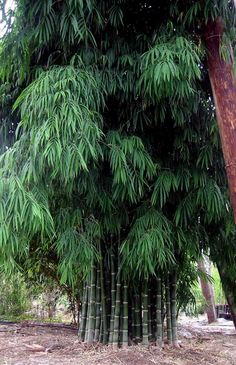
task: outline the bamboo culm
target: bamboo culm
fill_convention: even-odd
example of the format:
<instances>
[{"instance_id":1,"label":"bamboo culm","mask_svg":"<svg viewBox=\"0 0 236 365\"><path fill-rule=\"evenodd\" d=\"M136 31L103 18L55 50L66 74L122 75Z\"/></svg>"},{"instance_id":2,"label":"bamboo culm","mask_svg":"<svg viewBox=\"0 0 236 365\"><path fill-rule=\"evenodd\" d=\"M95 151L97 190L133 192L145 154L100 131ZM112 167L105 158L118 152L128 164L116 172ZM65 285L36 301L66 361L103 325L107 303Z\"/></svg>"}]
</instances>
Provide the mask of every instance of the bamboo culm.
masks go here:
<instances>
[{"instance_id":1,"label":"bamboo culm","mask_svg":"<svg viewBox=\"0 0 236 365\"><path fill-rule=\"evenodd\" d=\"M116 349L119 347L127 347L129 343L141 343L145 346L148 346L150 342L155 342L157 346L162 347L164 343L164 319L166 319L167 337L167 342L177 347L178 345L176 311L177 279L177 273L173 272L154 276L146 279L140 279L135 287L121 277L121 267L119 255L116 267L116 257L112 255L111 266L107 267L102 260L92 267L91 272L85 280L79 336L80 340L90 344L97 342L108 343ZM110 296L111 302L110 306L106 305L106 296ZM104 280L108 275L110 269L110 282ZM165 274L165 280L161 279ZM110 326L108 319L110 317Z\"/></svg>"},{"instance_id":2,"label":"bamboo culm","mask_svg":"<svg viewBox=\"0 0 236 365\"><path fill-rule=\"evenodd\" d=\"M95 328L94 341L97 342L99 341L99 337L101 324L101 294L100 275L100 268L98 265L97 269L97 273L96 290L96 315Z\"/></svg>"},{"instance_id":3,"label":"bamboo culm","mask_svg":"<svg viewBox=\"0 0 236 365\"><path fill-rule=\"evenodd\" d=\"M142 329L142 342L144 346L148 346L149 345L148 336L148 281L144 279L143 288L142 296L143 308Z\"/></svg>"},{"instance_id":4,"label":"bamboo culm","mask_svg":"<svg viewBox=\"0 0 236 365\"><path fill-rule=\"evenodd\" d=\"M86 323L87 319L88 299L88 289L86 281L84 282L83 291L83 296L82 309L80 325L79 330L79 339L80 341L84 341L85 339Z\"/></svg>"},{"instance_id":5,"label":"bamboo culm","mask_svg":"<svg viewBox=\"0 0 236 365\"><path fill-rule=\"evenodd\" d=\"M114 327L115 311L116 293L116 279L115 262L115 256L113 252L111 255L111 312L110 323L109 340L109 344L112 344L113 342Z\"/></svg>"},{"instance_id":6,"label":"bamboo culm","mask_svg":"<svg viewBox=\"0 0 236 365\"><path fill-rule=\"evenodd\" d=\"M116 293L115 311L114 320L114 324L113 343L113 347L116 348L119 346L119 339L120 323L120 319L121 305L120 300L121 302L121 291L120 272L120 265L119 256L118 259L118 270L117 274Z\"/></svg>"},{"instance_id":7,"label":"bamboo culm","mask_svg":"<svg viewBox=\"0 0 236 365\"><path fill-rule=\"evenodd\" d=\"M159 279L158 277L156 281L157 285L156 302L156 339L157 345L161 347L162 346L163 338L163 334L162 325L163 327L162 320L162 285L160 277Z\"/></svg>"},{"instance_id":8,"label":"bamboo culm","mask_svg":"<svg viewBox=\"0 0 236 365\"><path fill-rule=\"evenodd\" d=\"M122 345L123 347L127 347L128 345L128 286L126 282L125 282L123 286L123 312L122 331Z\"/></svg>"},{"instance_id":9,"label":"bamboo culm","mask_svg":"<svg viewBox=\"0 0 236 365\"><path fill-rule=\"evenodd\" d=\"M134 306L134 312L135 310L134 317L134 322L135 336L135 340L138 344L141 340L141 307L140 298L140 294L135 294L134 301L135 301Z\"/></svg>"},{"instance_id":10,"label":"bamboo culm","mask_svg":"<svg viewBox=\"0 0 236 365\"><path fill-rule=\"evenodd\" d=\"M171 320L172 338L172 342L175 347L179 347L178 339L177 334L177 319L176 300L176 273L173 273L170 277L170 292L171 310Z\"/></svg>"},{"instance_id":11,"label":"bamboo culm","mask_svg":"<svg viewBox=\"0 0 236 365\"><path fill-rule=\"evenodd\" d=\"M96 266L93 266L91 272L90 292L90 296L89 307L90 308L89 313L88 333L87 342L89 344L93 343L94 339L96 312L96 306L95 308L96 302Z\"/></svg>"},{"instance_id":12,"label":"bamboo culm","mask_svg":"<svg viewBox=\"0 0 236 365\"><path fill-rule=\"evenodd\" d=\"M107 344L108 340L108 332L107 319L106 300L106 296L104 279L103 264L102 260L100 260L100 274L101 292L101 298L102 314L103 332L103 343L106 344Z\"/></svg>"},{"instance_id":13,"label":"bamboo culm","mask_svg":"<svg viewBox=\"0 0 236 365\"><path fill-rule=\"evenodd\" d=\"M169 278L169 276L166 281L165 293L166 297L166 315L167 333L167 340L170 345L172 342L172 334L171 317L171 310L170 295Z\"/></svg>"}]
</instances>

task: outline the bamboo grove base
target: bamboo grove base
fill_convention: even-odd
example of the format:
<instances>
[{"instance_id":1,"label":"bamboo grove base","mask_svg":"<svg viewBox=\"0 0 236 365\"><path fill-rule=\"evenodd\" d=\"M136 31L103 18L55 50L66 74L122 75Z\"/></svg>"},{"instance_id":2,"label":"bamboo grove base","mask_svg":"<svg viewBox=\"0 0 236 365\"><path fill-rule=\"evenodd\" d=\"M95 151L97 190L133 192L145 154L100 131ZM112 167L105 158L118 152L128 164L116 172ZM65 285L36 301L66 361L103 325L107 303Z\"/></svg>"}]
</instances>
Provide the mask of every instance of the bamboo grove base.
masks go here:
<instances>
[{"instance_id":1,"label":"bamboo grove base","mask_svg":"<svg viewBox=\"0 0 236 365\"><path fill-rule=\"evenodd\" d=\"M84 284L80 326L79 327L79 337L81 341L90 344L98 342L111 345L116 348L121 347L125 347L131 344L142 343L145 347L154 342L161 347L166 340L170 344L178 347L176 315L176 277L175 273L170 273L163 275L154 275L148 279L140 279L125 281L121 272L119 263L115 259L114 255L110 255L110 262L106 266L101 262L93 266L91 272Z\"/></svg>"}]
</instances>

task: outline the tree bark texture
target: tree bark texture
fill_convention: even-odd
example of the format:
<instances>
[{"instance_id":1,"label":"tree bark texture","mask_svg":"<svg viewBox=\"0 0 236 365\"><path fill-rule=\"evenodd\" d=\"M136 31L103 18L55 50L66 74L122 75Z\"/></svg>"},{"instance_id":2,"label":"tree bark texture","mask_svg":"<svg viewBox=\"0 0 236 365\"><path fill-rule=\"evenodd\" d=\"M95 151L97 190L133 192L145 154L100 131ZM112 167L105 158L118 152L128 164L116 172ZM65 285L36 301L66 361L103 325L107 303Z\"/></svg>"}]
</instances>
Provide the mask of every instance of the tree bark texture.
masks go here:
<instances>
[{"instance_id":1,"label":"tree bark texture","mask_svg":"<svg viewBox=\"0 0 236 365\"><path fill-rule=\"evenodd\" d=\"M230 193L231 202L234 213L234 219L236 224L236 79L233 73L233 61L231 56L229 61L223 60L220 49L223 32L223 21L219 18L207 24L205 34L205 43L208 55L208 69L216 112L217 120L219 128L222 146Z\"/></svg>"},{"instance_id":2,"label":"tree bark texture","mask_svg":"<svg viewBox=\"0 0 236 365\"><path fill-rule=\"evenodd\" d=\"M232 272L230 267L226 268L220 263L217 264L217 265L221 280L223 289L229 306L232 318L232 319L236 330L236 281L235 272Z\"/></svg>"}]
</instances>

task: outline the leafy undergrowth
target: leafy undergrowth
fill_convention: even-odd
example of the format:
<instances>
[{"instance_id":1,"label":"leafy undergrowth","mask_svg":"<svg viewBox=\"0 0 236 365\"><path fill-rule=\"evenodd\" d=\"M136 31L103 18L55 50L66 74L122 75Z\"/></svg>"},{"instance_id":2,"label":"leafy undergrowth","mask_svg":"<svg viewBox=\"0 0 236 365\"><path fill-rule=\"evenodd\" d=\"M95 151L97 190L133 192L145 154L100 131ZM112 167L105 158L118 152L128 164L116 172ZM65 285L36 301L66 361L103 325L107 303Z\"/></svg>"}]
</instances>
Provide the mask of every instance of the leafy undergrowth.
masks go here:
<instances>
[{"instance_id":1,"label":"leafy undergrowth","mask_svg":"<svg viewBox=\"0 0 236 365\"><path fill-rule=\"evenodd\" d=\"M28 321L46 323L67 323L67 321L65 321L65 316L61 317L60 316L50 319L49 318L45 318L43 319L37 316L26 314L23 314L19 315L0 315L0 323L5 321L6 322L13 322L20 323L23 321ZM72 321L68 320L68 324Z\"/></svg>"},{"instance_id":2,"label":"leafy undergrowth","mask_svg":"<svg viewBox=\"0 0 236 365\"><path fill-rule=\"evenodd\" d=\"M202 364L207 365L236 365L236 337L233 333L229 335L222 333L218 330L209 332L204 331L200 334L198 330L195 334L194 329L188 328L181 333L191 330L192 338L181 338L181 348L177 349L166 346L163 350L153 346L148 349L140 346L131 346L127 349L121 349L116 351L106 346L96 346L88 347L78 342L75 328L64 328L61 324L44 326L37 325L27 322L12 324L5 324L0 326L0 354L1 364L12 365L33 365L37 364L46 365L65 365L69 364L84 365L151 365L155 364L164 365L198 365Z\"/></svg>"}]
</instances>

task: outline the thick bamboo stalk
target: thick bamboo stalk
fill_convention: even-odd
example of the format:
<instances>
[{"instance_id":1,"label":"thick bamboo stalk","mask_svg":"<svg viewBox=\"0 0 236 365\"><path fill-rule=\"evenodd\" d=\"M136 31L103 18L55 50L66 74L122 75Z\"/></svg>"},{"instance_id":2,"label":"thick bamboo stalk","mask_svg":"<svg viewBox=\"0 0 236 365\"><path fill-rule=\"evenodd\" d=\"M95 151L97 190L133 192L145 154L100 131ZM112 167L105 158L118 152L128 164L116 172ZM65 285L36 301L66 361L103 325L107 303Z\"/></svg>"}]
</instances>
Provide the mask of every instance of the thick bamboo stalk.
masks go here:
<instances>
[{"instance_id":1,"label":"thick bamboo stalk","mask_svg":"<svg viewBox=\"0 0 236 365\"><path fill-rule=\"evenodd\" d=\"M132 296L131 301L132 305L131 303L131 330L130 337L132 341L135 340L136 335L135 332L135 298L136 297Z\"/></svg>"},{"instance_id":2,"label":"thick bamboo stalk","mask_svg":"<svg viewBox=\"0 0 236 365\"><path fill-rule=\"evenodd\" d=\"M156 281L152 280L152 284L151 299L151 339L155 341L156 341L156 335L157 329L156 331L157 326L156 319Z\"/></svg>"},{"instance_id":3,"label":"thick bamboo stalk","mask_svg":"<svg viewBox=\"0 0 236 365\"><path fill-rule=\"evenodd\" d=\"M162 327L162 343L164 343L164 339L165 335L164 330L164 323L166 316L165 298L165 284L162 280L161 291L161 311Z\"/></svg>"},{"instance_id":4,"label":"thick bamboo stalk","mask_svg":"<svg viewBox=\"0 0 236 365\"><path fill-rule=\"evenodd\" d=\"M90 304L91 288L91 272L88 276L87 281L88 282L87 287L87 294L88 292L87 297L88 304L87 311L87 317L86 324L85 337L84 341L86 342L88 341L89 325L90 308Z\"/></svg>"},{"instance_id":5,"label":"thick bamboo stalk","mask_svg":"<svg viewBox=\"0 0 236 365\"><path fill-rule=\"evenodd\" d=\"M156 304L156 339L157 345L161 347L162 345L163 338L162 327L162 286L161 279L159 278L157 278L157 285Z\"/></svg>"},{"instance_id":6,"label":"thick bamboo stalk","mask_svg":"<svg viewBox=\"0 0 236 365\"><path fill-rule=\"evenodd\" d=\"M152 321L151 304L151 293L152 295L151 290L150 283L149 281L148 290L148 338L150 342L152 339Z\"/></svg>"},{"instance_id":7,"label":"thick bamboo stalk","mask_svg":"<svg viewBox=\"0 0 236 365\"><path fill-rule=\"evenodd\" d=\"M121 302L120 304L121 298L121 293L120 270L120 265L119 256L118 258L118 270L117 274L116 293L115 311L114 320L114 327L113 340L113 344L114 348L118 348L119 344L119 336L120 324L120 320Z\"/></svg>"},{"instance_id":8,"label":"thick bamboo stalk","mask_svg":"<svg viewBox=\"0 0 236 365\"><path fill-rule=\"evenodd\" d=\"M101 315L100 329L99 336L99 342L102 343L103 343L103 319Z\"/></svg>"},{"instance_id":9,"label":"thick bamboo stalk","mask_svg":"<svg viewBox=\"0 0 236 365\"><path fill-rule=\"evenodd\" d=\"M165 290L166 298L166 315L167 333L167 340L170 345L172 342L172 334L171 317L171 309L170 296L169 279L169 277L166 281L166 286Z\"/></svg>"},{"instance_id":10,"label":"thick bamboo stalk","mask_svg":"<svg viewBox=\"0 0 236 365\"><path fill-rule=\"evenodd\" d=\"M141 307L140 294L135 294L134 298L134 302L135 310L134 308L135 313L134 314L135 332L135 340L136 342L140 342L141 340Z\"/></svg>"},{"instance_id":11,"label":"thick bamboo stalk","mask_svg":"<svg viewBox=\"0 0 236 365\"><path fill-rule=\"evenodd\" d=\"M146 280L144 280L143 286L142 301L143 306L142 329L142 342L144 346L148 346L149 345L148 336L148 281Z\"/></svg>"},{"instance_id":12,"label":"thick bamboo stalk","mask_svg":"<svg viewBox=\"0 0 236 365\"><path fill-rule=\"evenodd\" d=\"M106 261L105 258L103 262L104 272L104 281L106 297L106 309L107 327L107 342L109 342L110 325L111 315L111 272L109 260L109 257L106 257Z\"/></svg>"},{"instance_id":13,"label":"thick bamboo stalk","mask_svg":"<svg viewBox=\"0 0 236 365\"><path fill-rule=\"evenodd\" d=\"M101 292L101 303L102 311L103 335L103 343L106 344L107 344L108 340L108 332L107 319L106 300L106 295L105 288L104 277L103 262L101 257L100 262L100 274ZM101 246L100 248L100 254L101 252Z\"/></svg>"},{"instance_id":14,"label":"thick bamboo stalk","mask_svg":"<svg viewBox=\"0 0 236 365\"><path fill-rule=\"evenodd\" d=\"M125 282L123 286L123 309L122 328L122 345L123 347L127 347L128 345L128 286L126 282Z\"/></svg>"},{"instance_id":15,"label":"thick bamboo stalk","mask_svg":"<svg viewBox=\"0 0 236 365\"><path fill-rule=\"evenodd\" d=\"M83 291L83 298L82 307L81 320L79 330L79 337L80 341L84 341L85 339L86 324L87 318L88 300L88 289L86 281L84 282Z\"/></svg>"},{"instance_id":16,"label":"thick bamboo stalk","mask_svg":"<svg viewBox=\"0 0 236 365\"><path fill-rule=\"evenodd\" d=\"M173 273L170 277L170 291L171 309L171 320L172 338L172 342L175 347L179 347L178 339L177 334L177 318L176 299L176 288L177 278L176 273Z\"/></svg>"},{"instance_id":17,"label":"thick bamboo stalk","mask_svg":"<svg viewBox=\"0 0 236 365\"><path fill-rule=\"evenodd\" d=\"M107 322L106 299L106 295L104 282L103 265L102 260L100 260L100 273L101 277L100 281L101 283L101 295L102 313L103 332L103 343L106 344L108 340L108 331Z\"/></svg>"},{"instance_id":18,"label":"thick bamboo stalk","mask_svg":"<svg viewBox=\"0 0 236 365\"><path fill-rule=\"evenodd\" d=\"M222 146L230 193L231 201L233 207L235 223L236 221L236 140L236 80L233 69L233 56L231 50L229 49L230 56L228 60L224 60L221 54L221 43L223 36L223 31L224 25L222 19L219 18L214 21L210 21L206 27L205 36L205 43L208 54L208 71L212 89L216 111L217 120L219 128Z\"/></svg>"},{"instance_id":19,"label":"thick bamboo stalk","mask_svg":"<svg viewBox=\"0 0 236 365\"><path fill-rule=\"evenodd\" d=\"M111 314L110 323L109 340L109 344L111 344L113 343L114 325L115 307L116 295L116 280L115 261L115 257L113 252L111 255Z\"/></svg>"},{"instance_id":20,"label":"thick bamboo stalk","mask_svg":"<svg viewBox=\"0 0 236 365\"><path fill-rule=\"evenodd\" d=\"M100 328L101 324L101 295L100 276L100 269L98 266L97 270L97 274L96 291L96 313L95 330L94 341L97 342L99 341Z\"/></svg>"},{"instance_id":21,"label":"thick bamboo stalk","mask_svg":"<svg viewBox=\"0 0 236 365\"><path fill-rule=\"evenodd\" d=\"M96 315L95 309L96 299L96 266L93 265L92 267L91 274L91 283L90 285L91 289L90 296L90 300L89 304L90 306L89 317L88 334L87 343L90 344L94 341L95 323L95 319L96 319L95 315Z\"/></svg>"}]
</instances>

